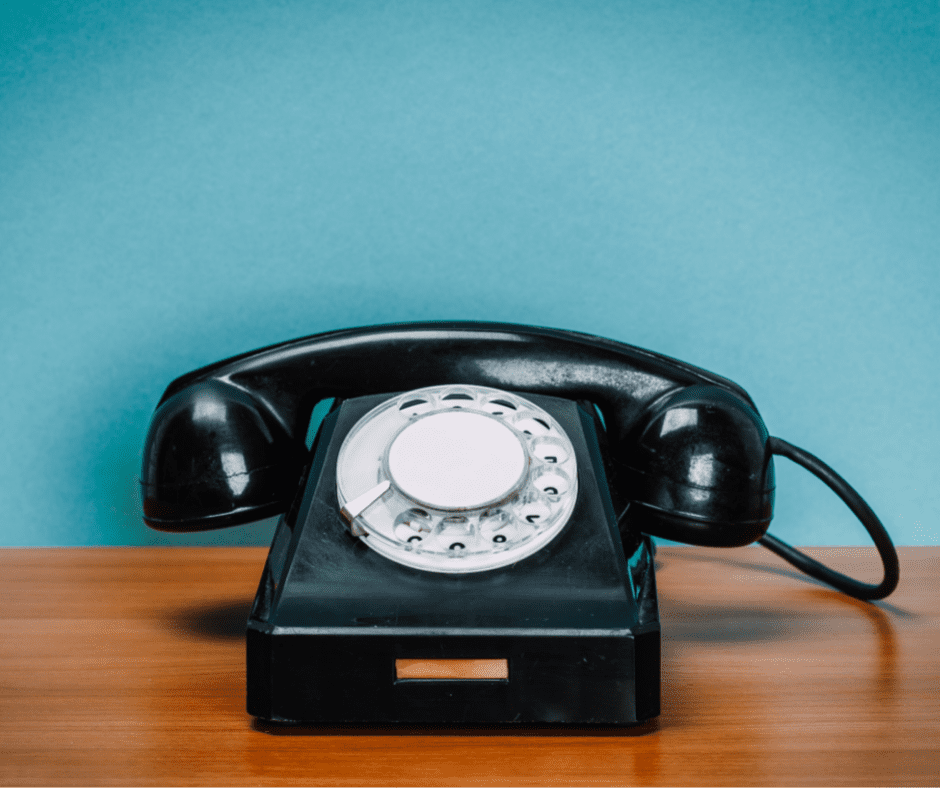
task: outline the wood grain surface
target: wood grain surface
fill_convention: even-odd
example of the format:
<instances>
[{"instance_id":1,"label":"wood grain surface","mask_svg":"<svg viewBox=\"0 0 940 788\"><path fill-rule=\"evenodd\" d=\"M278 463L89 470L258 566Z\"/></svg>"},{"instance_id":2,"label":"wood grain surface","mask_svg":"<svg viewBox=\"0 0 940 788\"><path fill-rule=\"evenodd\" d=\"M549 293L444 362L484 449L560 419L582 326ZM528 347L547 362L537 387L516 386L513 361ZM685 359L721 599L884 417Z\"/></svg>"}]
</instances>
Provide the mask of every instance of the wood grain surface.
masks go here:
<instances>
[{"instance_id":1,"label":"wood grain surface","mask_svg":"<svg viewBox=\"0 0 940 788\"><path fill-rule=\"evenodd\" d=\"M196 784L437 784L938 785L940 771L940 547L902 547L902 585L888 601L872 605L854 601L798 575L776 557L757 547L723 550L669 546L657 554L663 637L663 706L660 718L639 728L277 728L256 723L245 712L244 625L267 552L260 548L105 548L0 550L1 637L0 642L0 783L21 785ZM861 548L815 548L811 554L853 574L874 580L879 570L875 551Z\"/></svg>"}]
</instances>

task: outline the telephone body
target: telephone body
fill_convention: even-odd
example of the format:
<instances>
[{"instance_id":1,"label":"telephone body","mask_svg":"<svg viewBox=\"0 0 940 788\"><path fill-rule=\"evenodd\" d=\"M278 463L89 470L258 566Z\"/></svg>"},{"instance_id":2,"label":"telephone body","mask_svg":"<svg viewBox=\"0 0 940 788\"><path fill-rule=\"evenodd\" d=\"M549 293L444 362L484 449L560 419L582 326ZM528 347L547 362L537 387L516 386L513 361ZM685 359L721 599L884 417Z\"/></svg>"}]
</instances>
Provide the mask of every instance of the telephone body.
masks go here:
<instances>
[{"instance_id":1,"label":"telephone body","mask_svg":"<svg viewBox=\"0 0 940 788\"><path fill-rule=\"evenodd\" d=\"M281 514L247 627L248 712L262 719L292 723L561 723L633 725L659 715L660 635L651 535L698 545L739 546L758 541L816 578L858 598L882 599L898 584L898 559L884 528L854 490L822 461L768 434L751 398L736 383L683 362L614 341L568 331L506 324L450 322L391 325L331 332L287 342L204 367L171 382L155 411L146 442L141 480L146 524L157 530L183 532L233 526ZM774 511L773 454L782 454L808 468L837 492L871 533L886 568L883 583L871 586L839 575L766 533ZM309 451L304 441L315 404L333 400Z\"/></svg>"}]
</instances>

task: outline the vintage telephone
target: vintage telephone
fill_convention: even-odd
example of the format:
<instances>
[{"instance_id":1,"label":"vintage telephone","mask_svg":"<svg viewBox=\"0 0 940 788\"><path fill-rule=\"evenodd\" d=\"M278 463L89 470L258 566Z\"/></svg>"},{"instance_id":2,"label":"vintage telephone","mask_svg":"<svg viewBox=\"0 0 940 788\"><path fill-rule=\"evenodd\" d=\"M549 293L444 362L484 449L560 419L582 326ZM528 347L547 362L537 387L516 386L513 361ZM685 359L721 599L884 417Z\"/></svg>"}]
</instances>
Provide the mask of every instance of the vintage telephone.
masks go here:
<instances>
[{"instance_id":1,"label":"vintage telephone","mask_svg":"<svg viewBox=\"0 0 940 788\"><path fill-rule=\"evenodd\" d=\"M144 521L157 530L183 532L229 527L282 513L247 626L248 712L278 722L463 723L528 722L635 724L659 714L660 632L650 535L698 545L739 546L758 541L806 573L858 599L882 599L897 587L899 566L891 540L873 512L850 486L816 457L769 435L748 394L733 382L685 363L614 341L567 331L506 324L452 322L380 326L332 332L287 342L201 368L170 383L154 415L145 446L142 473ZM837 493L871 533L884 565L884 580L873 586L842 576L766 533L774 510L773 454L783 455L813 472ZM324 400L333 400L310 449L304 444L312 411Z\"/></svg>"}]
</instances>

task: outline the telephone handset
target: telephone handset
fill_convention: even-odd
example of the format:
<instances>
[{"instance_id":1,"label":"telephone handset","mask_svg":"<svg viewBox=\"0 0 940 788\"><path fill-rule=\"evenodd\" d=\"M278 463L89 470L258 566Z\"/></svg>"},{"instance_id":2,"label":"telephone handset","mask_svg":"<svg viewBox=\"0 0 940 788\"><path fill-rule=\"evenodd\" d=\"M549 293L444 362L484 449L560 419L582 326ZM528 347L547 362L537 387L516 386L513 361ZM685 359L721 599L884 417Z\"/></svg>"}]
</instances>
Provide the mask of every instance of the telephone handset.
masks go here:
<instances>
[{"instance_id":1,"label":"telephone handset","mask_svg":"<svg viewBox=\"0 0 940 788\"><path fill-rule=\"evenodd\" d=\"M231 526L282 513L248 628L249 710L262 718L285 721L539 721L632 723L658 714L659 625L649 535L707 546L739 546L758 541L805 572L858 599L882 599L898 582L898 557L884 528L859 495L824 462L768 433L748 393L729 380L673 359L621 343L573 332L507 324L450 322L382 326L332 332L280 344L196 370L171 383L157 407L145 445L142 475L145 523L158 530L184 532ZM766 533L774 508L773 454L789 457L826 482L862 521L879 550L885 569L883 582L871 586L835 572ZM310 451L304 441L315 404L334 400ZM439 664L428 680L410 677L402 665L409 660ZM448 672L458 663L472 663L490 678L457 677ZM357 704L328 690L345 682L362 688ZM544 674L547 663L557 666L554 680ZM381 675L367 688L362 675Z\"/></svg>"}]
</instances>

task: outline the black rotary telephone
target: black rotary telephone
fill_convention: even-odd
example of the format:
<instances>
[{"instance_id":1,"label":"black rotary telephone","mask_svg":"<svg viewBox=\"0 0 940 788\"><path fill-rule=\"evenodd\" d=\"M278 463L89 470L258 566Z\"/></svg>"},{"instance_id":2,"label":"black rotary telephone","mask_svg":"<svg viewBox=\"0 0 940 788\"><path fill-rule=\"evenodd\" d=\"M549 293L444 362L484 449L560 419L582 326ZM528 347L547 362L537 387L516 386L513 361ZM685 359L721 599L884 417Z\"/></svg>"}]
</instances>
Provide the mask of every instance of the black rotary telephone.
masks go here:
<instances>
[{"instance_id":1,"label":"black rotary telephone","mask_svg":"<svg viewBox=\"0 0 940 788\"><path fill-rule=\"evenodd\" d=\"M888 534L866 503L827 464L768 433L748 393L729 380L673 359L620 343L574 332L506 324L452 322L382 326L332 332L287 342L201 368L170 383L154 414L143 456L144 522L157 530L186 532L238 525L281 514L248 625L248 709L259 718L281 722L544 722L632 724L659 714L659 625L650 535L697 545L738 547L757 541L813 577L861 600L884 599L898 585L898 558ZM884 581L873 586L841 575L766 533L773 511L775 454L787 457L817 475L839 495L871 534L884 563ZM332 401L310 450L304 441L315 405Z\"/></svg>"}]
</instances>

